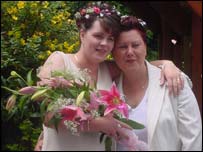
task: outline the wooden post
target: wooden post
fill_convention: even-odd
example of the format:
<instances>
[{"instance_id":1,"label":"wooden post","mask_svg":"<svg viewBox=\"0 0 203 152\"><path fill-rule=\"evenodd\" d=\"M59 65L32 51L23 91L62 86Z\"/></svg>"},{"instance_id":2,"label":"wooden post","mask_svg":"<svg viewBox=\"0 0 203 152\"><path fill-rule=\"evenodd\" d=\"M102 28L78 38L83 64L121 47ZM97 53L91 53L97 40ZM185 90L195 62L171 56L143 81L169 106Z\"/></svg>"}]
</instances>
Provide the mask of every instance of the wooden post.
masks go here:
<instances>
[{"instance_id":1,"label":"wooden post","mask_svg":"<svg viewBox=\"0 0 203 152\"><path fill-rule=\"evenodd\" d=\"M200 17L193 13L192 20L192 74L193 90L198 101L199 107L202 114L202 20Z\"/></svg>"}]
</instances>

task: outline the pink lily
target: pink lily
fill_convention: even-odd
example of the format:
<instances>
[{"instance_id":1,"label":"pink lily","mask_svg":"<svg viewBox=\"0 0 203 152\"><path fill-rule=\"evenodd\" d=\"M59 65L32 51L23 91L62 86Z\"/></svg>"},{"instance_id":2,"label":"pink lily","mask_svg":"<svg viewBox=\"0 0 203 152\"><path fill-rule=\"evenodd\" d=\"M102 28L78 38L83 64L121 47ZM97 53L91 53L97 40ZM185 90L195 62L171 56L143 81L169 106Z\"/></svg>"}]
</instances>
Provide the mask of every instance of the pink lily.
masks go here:
<instances>
[{"instance_id":1,"label":"pink lily","mask_svg":"<svg viewBox=\"0 0 203 152\"><path fill-rule=\"evenodd\" d=\"M19 91L19 93L24 94L31 94L35 93L37 89L36 90L36 86L26 86L28 87L21 88Z\"/></svg>"},{"instance_id":2,"label":"pink lily","mask_svg":"<svg viewBox=\"0 0 203 152\"><path fill-rule=\"evenodd\" d=\"M63 121L67 120L74 121L79 118L81 120L86 120L87 118L87 117L81 108L73 105L68 105L70 106L66 106L60 110L61 115L62 113Z\"/></svg>"},{"instance_id":3,"label":"pink lily","mask_svg":"<svg viewBox=\"0 0 203 152\"><path fill-rule=\"evenodd\" d=\"M127 118L128 118L128 109L126 103L121 99L118 89L116 87L115 83L113 83L111 88L110 91L103 90L99 90L99 91L101 95L100 100L106 104L107 106L106 110L105 108L104 116L108 114L114 110L118 110L119 111Z\"/></svg>"},{"instance_id":4,"label":"pink lily","mask_svg":"<svg viewBox=\"0 0 203 152\"><path fill-rule=\"evenodd\" d=\"M101 102L99 98L95 92L91 92L90 97L90 103L89 108L92 109L98 109L99 106Z\"/></svg>"}]
</instances>

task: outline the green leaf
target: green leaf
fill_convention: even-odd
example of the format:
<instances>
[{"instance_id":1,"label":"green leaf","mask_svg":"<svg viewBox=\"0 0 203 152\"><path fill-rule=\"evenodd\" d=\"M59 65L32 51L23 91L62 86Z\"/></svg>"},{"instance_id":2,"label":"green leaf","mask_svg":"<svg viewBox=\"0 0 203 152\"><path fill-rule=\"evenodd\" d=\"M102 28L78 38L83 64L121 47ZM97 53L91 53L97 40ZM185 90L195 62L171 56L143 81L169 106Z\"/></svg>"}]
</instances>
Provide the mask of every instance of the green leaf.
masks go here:
<instances>
[{"instance_id":1,"label":"green leaf","mask_svg":"<svg viewBox=\"0 0 203 152\"><path fill-rule=\"evenodd\" d=\"M27 82L15 71L11 71L11 74L10 72L11 76L20 78L27 86Z\"/></svg>"},{"instance_id":2,"label":"green leaf","mask_svg":"<svg viewBox=\"0 0 203 152\"><path fill-rule=\"evenodd\" d=\"M38 117L42 117L41 116L39 112L34 112L36 113L33 113L29 116L34 118Z\"/></svg>"},{"instance_id":3,"label":"green leaf","mask_svg":"<svg viewBox=\"0 0 203 152\"><path fill-rule=\"evenodd\" d=\"M27 77L27 82L28 86L32 86L33 85L32 74L32 70L34 69L32 69L28 72Z\"/></svg>"},{"instance_id":4,"label":"green leaf","mask_svg":"<svg viewBox=\"0 0 203 152\"><path fill-rule=\"evenodd\" d=\"M58 133L58 125L61 120L61 116L58 114L56 114L49 120L48 125L54 125Z\"/></svg>"},{"instance_id":5,"label":"green leaf","mask_svg":"<svg viewBox=\"0 0 203 152\"><path fill-rule=\"evenodd\" d=\"M28 97L30 96L26 95L24 96L22 96L20 97L18 107L21 112L23 109L23 108L27 102L26 101L30 99Z\"/></svg>"},{"instance_id":6,"label":"green leaf","mask_svg":"<svg viewBox=\"0 0 203 152\"><path fill-rule=\"evenodd\" d=\"M134 129L141 129L145 128L144 125L132 120L124 118L119 118L117 117L115 118L127 124L133 128Z\"/></svg>"},{"instance_id":7,"label":"green leaf","mask_svg":"<svg viewBox=\"0 0 203 152\"><path fill-rule=\"evenodd\" d=\"M40 113L43 114L46 112L46 105L48 100L47 99L47 98L43 100L40 105Z\"/></svg>"},{"instance_id":8,"label":"green leaf","mask_svg":"<svg viewBox=\"0 0 203 152\"><path fill-rule=\"evenodd\" d=\"M105 150L107 151L111 151L112 141L111 137L107 136L105 139Z\"/></svg>"},{"instance_id":9,"label":"green leaf","mask_svg":"<svg viewBox=\"0 0 203 152\"><path fill-rule=\"evenodd\" d=\"M23 95L18 92L19 91L13 90L7 87L2 86L0 87L6 89L6 90L11 92L16 95Z\"/></svg>"},{"instance_id":10,"label":"green leaf","mask_svg":"<svg viewBox=\"0 0 203 152\"><path fill-rule=\"evenodd\" d=\"M32 95L31 100L35 100L42 96L46 93L48 89L42 89L44 90L39 90L34 94Z\"/></svg>"}]
</instances>

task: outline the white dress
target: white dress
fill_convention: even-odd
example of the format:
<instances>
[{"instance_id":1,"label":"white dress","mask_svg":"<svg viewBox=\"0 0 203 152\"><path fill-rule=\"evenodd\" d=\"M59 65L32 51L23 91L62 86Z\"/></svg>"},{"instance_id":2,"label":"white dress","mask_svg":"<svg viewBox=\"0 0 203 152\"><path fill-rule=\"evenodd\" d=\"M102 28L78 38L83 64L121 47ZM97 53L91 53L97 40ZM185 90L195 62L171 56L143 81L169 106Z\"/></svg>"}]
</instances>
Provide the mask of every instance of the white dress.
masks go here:
<instances>
[{"instance_id":1,"label":"white dress","mask_svg":"<svg viewBox=\"0 0 203 152\"><path fill-rule=\"evenodd\" d=\"M58 132L54 129L43 126L44 136L43 142L42 151L105 151L105 146L103 142L102 145L99 141L100 134L98 133L80 133L80 135L79 136L73 135L67 130L62 128L59 128ZM105 89L109 90L112 84L112 82L110 74L107 66L103 63L99 65L98 77L97 88L100 89ZM55 52L60 54L63 58L64 59L65 67L72 70L79 70L76 66L71 60L69 56L64 54L63 52L57 52L59 51Z\"/></svg>"}]
</instances>

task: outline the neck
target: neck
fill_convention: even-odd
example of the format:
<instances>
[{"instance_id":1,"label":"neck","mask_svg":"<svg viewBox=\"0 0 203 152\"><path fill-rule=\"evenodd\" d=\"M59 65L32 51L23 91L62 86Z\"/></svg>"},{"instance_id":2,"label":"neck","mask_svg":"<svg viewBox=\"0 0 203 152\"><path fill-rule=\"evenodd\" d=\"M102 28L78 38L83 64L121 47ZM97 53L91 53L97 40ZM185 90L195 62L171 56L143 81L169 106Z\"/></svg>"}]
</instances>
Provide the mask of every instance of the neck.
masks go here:
<instances>
[{"instance_id":1,"label":"neck","mask_svg":"<svg viewBox=\"0 0 203 152\"><path fill-rule=\"evenodd\" d=\"M86 58L84 54L83 54L79 51L74 55L75 61L75 62L78 68L83 69L87 69L93 72L98 70L99 64L100 63L94 63L90 61L90 60Z\"/></svg>"},{"instance_id":2,"label":"neck","mask_svg":"<svg viewBox=\"0 0 203 152\"><path fill-rule=\"evenodd\" d=\"M131 89L136 90L141 88L143 89L147 87L148 81L148 74L146 66L143 63L143 66L138 69L132 71L132 70L129 71L125 71L123 77L123 85L128 86L129 90L131 87Z\"/></svg>"},{"instance_id":3,"label":"neck","mask_svg":"<svg viewBox=\"0 0 203 152\"><path fill-rule=\"evenodd\" d=\"M86 58L84 54L79 51L75 54L74 53L74 58L76 66L81 69L87 69L89 72L90 78L91 76L90 84L91 86L95 86L95 85L97 81L98 73L99 63L94 63L90 61L90 60Z\"/></svg>"}]
</instances>

